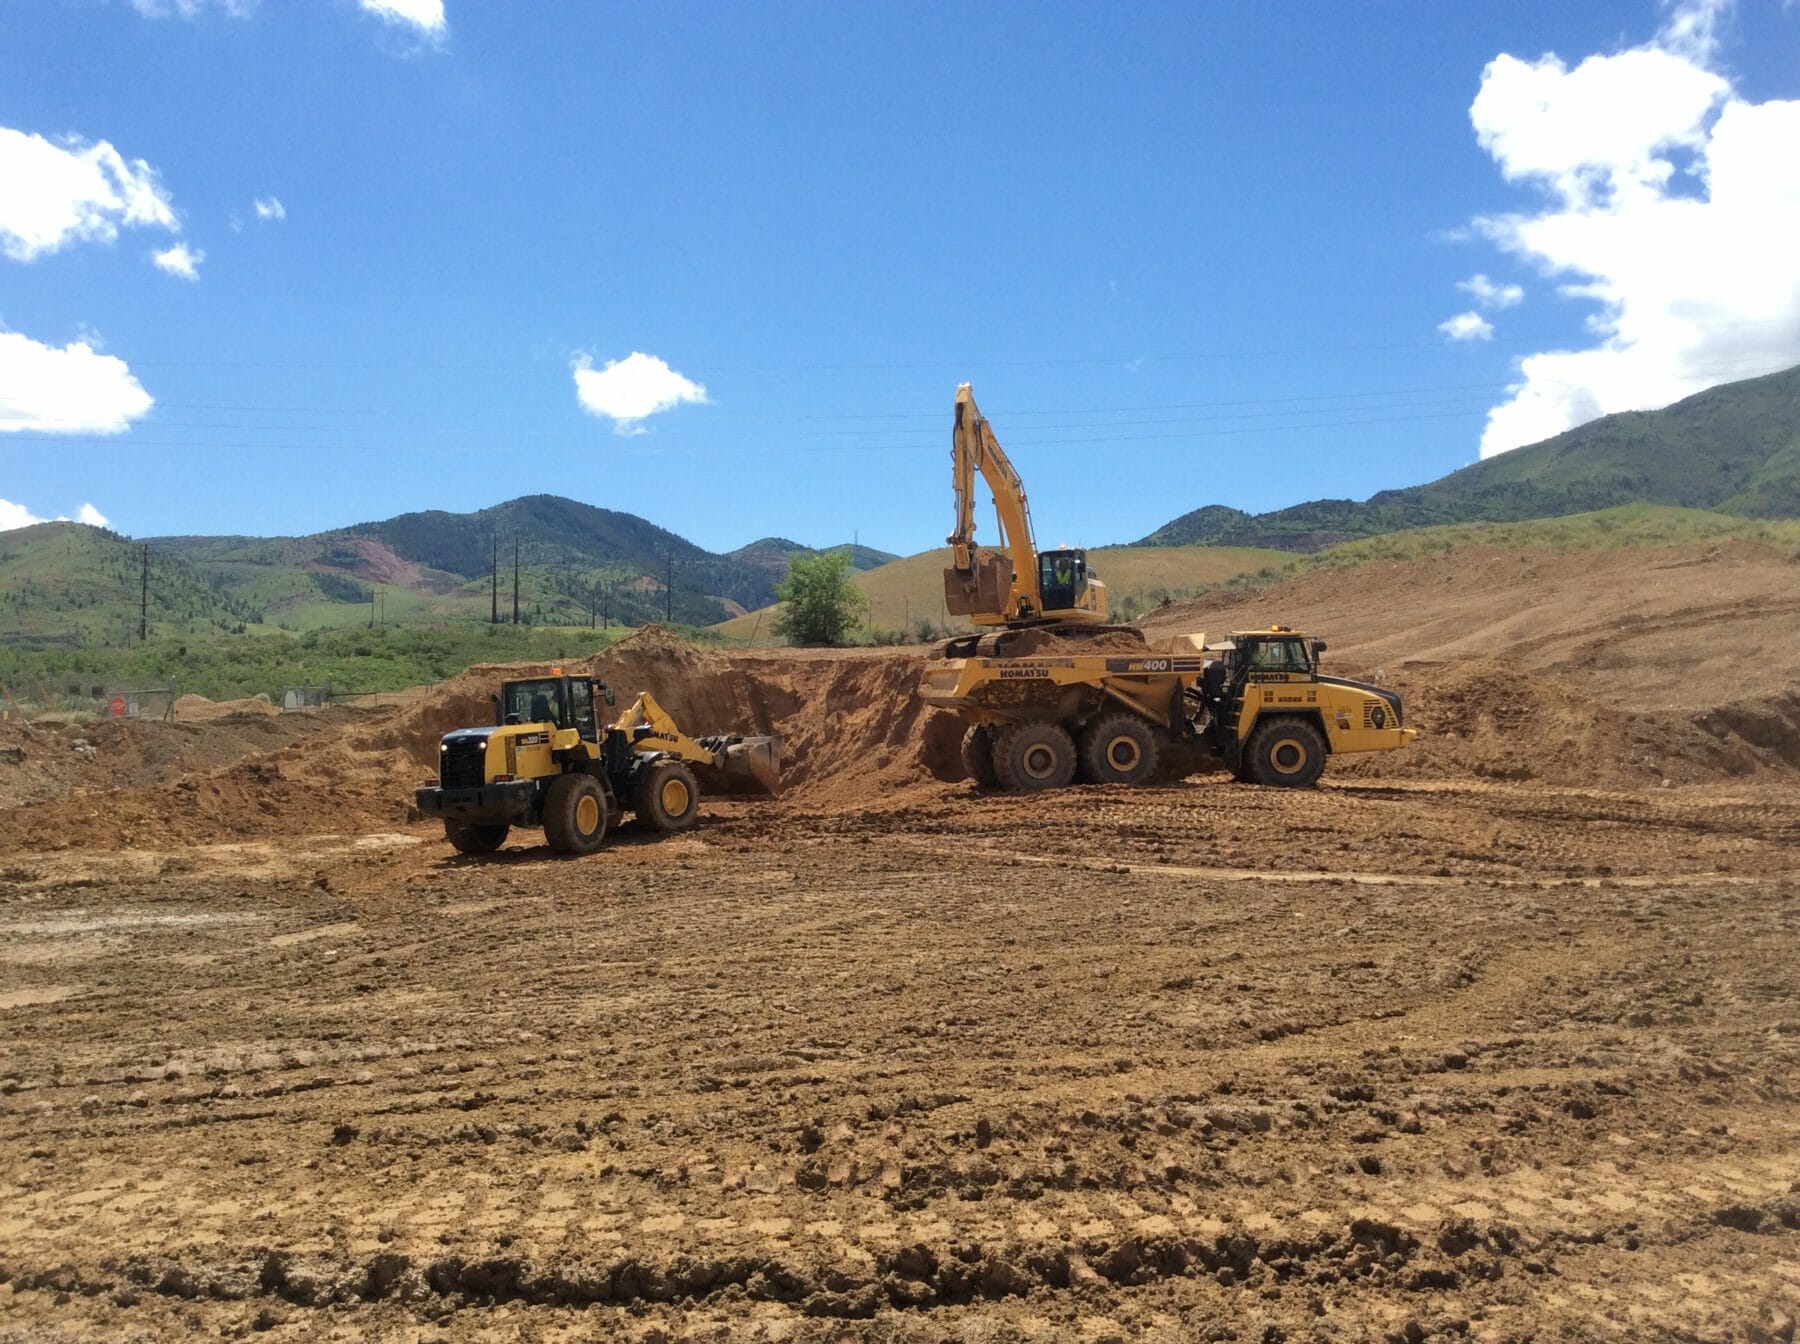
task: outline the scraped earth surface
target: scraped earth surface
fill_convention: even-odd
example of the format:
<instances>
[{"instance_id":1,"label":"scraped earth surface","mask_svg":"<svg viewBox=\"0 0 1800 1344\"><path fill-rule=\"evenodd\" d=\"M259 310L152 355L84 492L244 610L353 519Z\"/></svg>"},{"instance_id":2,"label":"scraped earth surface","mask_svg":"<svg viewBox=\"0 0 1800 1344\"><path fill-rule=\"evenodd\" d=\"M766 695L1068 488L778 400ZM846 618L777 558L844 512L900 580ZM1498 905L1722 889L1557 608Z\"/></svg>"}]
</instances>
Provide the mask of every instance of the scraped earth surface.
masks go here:
<instances>
[{"instance_id":1,"label":"scraped earth surface","mask_svg":"<svg viewBox=\"0 0 1800 1344\"><path fill-rule=\"evenodd\" d=\"M488 862L459 859L405 805L441 731L480 718L498 669L477 669L412 708L326 721L246 756L233 738L205 768L65 788L0 811L0 1337L540 1340L1789 1340L1800 1309L1800 803L1781 731L1745 711L1793 693L1780 664L1652 701L1631 655L1585 670L1500 640L1397 658L1375 611L1306 624L1406 695L1425 764L1336 762L1317 792L1252 789L1210 776L1167 787L984 797L956 776L956 734L907 697L923 652L713 654L652 631L594 660L622 695L652 688L688 727L781 732L790 788L778 803L710 800L694 833L653 842L626 825L597 857L555 861L524 835ZM1710 630L1768 632L1782 558L1695 555L1662 590L1676 607L1710 584ZM1264 604L1201 614L1196 629L1263 623L1311 598L1277 589ZM1518 708L1520 675L1569 687L1556 706Z\"/></svg>"}]
</instances>

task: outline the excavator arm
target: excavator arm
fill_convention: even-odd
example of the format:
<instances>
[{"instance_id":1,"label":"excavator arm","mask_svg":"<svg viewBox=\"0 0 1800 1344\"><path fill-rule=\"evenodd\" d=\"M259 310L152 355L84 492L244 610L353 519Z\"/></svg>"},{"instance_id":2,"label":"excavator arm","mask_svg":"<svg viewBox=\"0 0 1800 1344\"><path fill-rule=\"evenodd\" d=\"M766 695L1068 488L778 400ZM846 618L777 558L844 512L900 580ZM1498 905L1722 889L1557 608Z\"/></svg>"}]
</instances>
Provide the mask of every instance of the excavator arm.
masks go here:
<instances>
[{"instance_id":1,"label":"excavator arm","mask_svg":"<svg viewBox=\"0 0 1800 1344\"><path fill-rule=\"evenodd\" d=\"M1028 618L1042 607L1038 599L1036 546L1026 497L1021 480L973 398L971 384L960 384L955 399L952 447L956 526L949 539L953 564L945 571L946 603L949 614L973 617L975 624L1000 624ZM1000 548L985 549L975 542L975 476L978 471L992 493L999 518Z\"/></svg>"}]
</instances>

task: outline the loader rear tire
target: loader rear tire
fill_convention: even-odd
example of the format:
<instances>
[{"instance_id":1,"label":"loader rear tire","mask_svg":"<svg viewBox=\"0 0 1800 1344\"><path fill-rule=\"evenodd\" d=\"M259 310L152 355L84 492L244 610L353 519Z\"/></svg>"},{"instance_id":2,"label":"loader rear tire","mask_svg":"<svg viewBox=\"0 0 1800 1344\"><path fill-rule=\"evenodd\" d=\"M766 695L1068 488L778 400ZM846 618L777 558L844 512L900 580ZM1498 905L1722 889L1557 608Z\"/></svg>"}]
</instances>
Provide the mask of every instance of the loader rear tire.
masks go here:
<instances>
[{"instance_id":1,"label":"loader rear tire","mask_svg":"<svg viewBox=\"0 0 1800 1344\"><path fill-rule=\"evenodd\" d=\"M1077 762L1075 745L1069 734L1057 724L1045 722L1013 723L998 731L994 740L993 757L996 776L1000 785L1010 791L1025 792L1064 787L1071 783Z\"/></svg>"},{"instance_id":2,"label":"loader rear tire","mask_svg":"<svg viewBox=\"0 0 1800 1344\"><path fill-rule=\"evenodd\" d=\"M1302 788L1314 785L1323 772L1326 760L1325 743L1316 726L1302 719L1282 717L1259 725L1246 746L1240 778L1263 786Z\"/></svg>"},{"instance_id":3,"label":"loader rear tire","mask_svg":"<svg viewBox=\"0 0 1800 1344\"><path fill-rule=\"evenodd\" d=\"M1081 739L1081 760L1085 781L1096 784L1140 785L1147 782L1156 774L1159 752L1155 732L1144 720L1132 714L1120 712L1105 715L1091 722L1083 731Z\"/></svg>"},{"instance_id":4,"label":"loader rear tire","mask_svg":"<svg viewBox=\"0 0 1800 1344\"><path fill-rule=\"evenodd\" d=\"M994 744L995 735L992 726L983 724L971 727L965 735L961 746L962 758L966 772L977 788L990 789L998 787L999 781L995 767Z\"/></svg>"},{"instance_id":5,"label":"loader rear tire","mask_svg":"<svg viewBox=\"0 0 1800 1344\"><path fill-rule=\"evenodd\" d=\"M608 822L608 802L599 782L590 774L572 773L558 776L548 786L543 807L543 823L548 846L553 852L578 855L592 853L600 847L604 839Z\"/></svg>"},{"instance_id":6,"label":"loader rear tire","mask_svg":"<svg viewBox=\"0 0 1800 1344\"><path fill-rule=\"evenodd\" d=\"M444 826L446 839L460 853L471 855L484 855L493 853L504 843L510 828L505 824L479 824L446 819Z\"/></svg>"},{"instance_id":7,"label":"loader rear tire","mask_svg":"<svg viewBox=\"0 0 1800 1344\"><path fill-rule=\"evenodd\" d=\"M646 768L634 791L634 810L641 824L656 832L671 833L690 828L697 820L700 792L693 772L679 760L666 760L653 763Z\"/></svg>"}]
</instances>

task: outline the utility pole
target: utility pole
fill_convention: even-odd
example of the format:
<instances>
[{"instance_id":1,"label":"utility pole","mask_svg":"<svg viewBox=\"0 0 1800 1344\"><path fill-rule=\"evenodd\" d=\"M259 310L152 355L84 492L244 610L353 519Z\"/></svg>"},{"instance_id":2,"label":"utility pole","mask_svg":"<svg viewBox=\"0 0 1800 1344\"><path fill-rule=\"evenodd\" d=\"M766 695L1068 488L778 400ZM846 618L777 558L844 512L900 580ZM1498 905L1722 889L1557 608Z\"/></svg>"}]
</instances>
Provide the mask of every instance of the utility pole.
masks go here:
<instances>
[{"instance_id":1,"label":"utility pole","mask_svg":"<svg viewBox=\"0 0 1800 1344\"><path fill-rule=\"evenodd\" d=\"M490 624L499 624L498 611L498 537L496 528L491 537L492 548L491 565L491 609Z\"/></svg>"},{"instance_id":2,"label":"utility pole","mask_svg":"<svg viewBox=\"0 0 1800 1344\"><path fill-rule=\"evenodd\" d=\"M374 629L376 622L376 588L371 584L370 595L370 606L371 612L369 620L369 628Z\"/></svg>"},{"instance_id":3,"label":"utility pole","mask_svg":"<svg viewBox=\"0 0 1800 1344\"><path fill-rule=\"evenodd\" d=\"M605 594L603 610L603 630L610 630L610 606L614 586L614 581L608 580L605 585Z\"/></svg>"},{"instance_id":4,"label":"utility pole","mask_svg":"<svg viewBox=\"0 0 1800 1344\"><path fill-rule=\"evenodd\" d=\"M147 611L149 564L149 549L146 542L142 548L141 575L141 593L139 639L141 644L147 640Z\"/></svg>"},{"instance_id":5,"label":"utility pole","mask_svg":"<svg viewBox=\"0 0 1800 1344\"><path fill-rule=\"evenodd\" d=\"M599 582L592 584L590 595L590 630L594 630L597 626L599 598Z\"/></svg>"},{"instance_id":6,"label":"utility pole","mask_svg":"<svg viewBox=\"0 0 1800 1344\"><path fill-rule=\"evenodd\" d=\"M519 568L519 538L515 533L515 539L513 563L513 593L512 597L513 613L513 624L520 624L520 591Z\"/></svg>"}]
</instances>

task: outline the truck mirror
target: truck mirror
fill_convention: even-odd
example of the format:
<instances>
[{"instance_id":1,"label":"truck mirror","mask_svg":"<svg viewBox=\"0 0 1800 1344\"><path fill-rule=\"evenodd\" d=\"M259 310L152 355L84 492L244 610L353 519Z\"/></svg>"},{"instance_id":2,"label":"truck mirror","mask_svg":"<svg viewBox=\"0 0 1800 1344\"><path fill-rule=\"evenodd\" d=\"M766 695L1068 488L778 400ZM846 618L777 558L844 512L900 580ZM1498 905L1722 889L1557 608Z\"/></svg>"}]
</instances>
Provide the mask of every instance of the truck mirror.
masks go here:
<instances>
[{"instance_id":1,"label":"truck mirror","mask_svg":"<svg viewBox=\"0 0 1800 1344\"><path fill-rule=\"evenodd\" d=\"M495 726L501 726L503 722L501 711L501 700L499 694L492 694L490 700Z\"/></svg>"},{"instance_id":2,"label":"truck mirror","mask_svg":"<svg viewBox=\"0 0 1800 1344\"><path fill-rule=\"evenodd\" d=\"M1326 642L1322 640L1315 640L1311 642L1314 659L1317 660L1326 650L1328 646Z\"/></svg>"}]
</instances>

